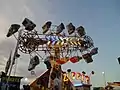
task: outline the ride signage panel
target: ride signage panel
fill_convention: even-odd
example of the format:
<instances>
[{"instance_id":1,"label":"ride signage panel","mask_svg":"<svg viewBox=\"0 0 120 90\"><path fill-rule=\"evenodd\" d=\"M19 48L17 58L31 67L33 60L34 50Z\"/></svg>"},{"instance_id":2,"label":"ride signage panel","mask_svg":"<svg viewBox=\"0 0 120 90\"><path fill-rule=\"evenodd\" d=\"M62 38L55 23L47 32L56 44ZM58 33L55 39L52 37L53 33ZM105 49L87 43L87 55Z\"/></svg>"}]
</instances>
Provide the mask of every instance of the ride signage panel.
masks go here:
<instances>
[{"instance_id":1,"label":"ride signage panel","mask_svg":"<svg viewBox=\"0 0 120 90\"><path fill-rule=\"evenodd\" d=\"M70 45L75 45L76 46L81 45L81 42L84 42L78 37L66 37L54 35L50 35L46 36L46 40L49 42L46 44L51 45L62 45L62 46L67 44Z\"/></svg>"},{"instance_id":2,"label":"ride signage panel","mask_svg":"<svg viewBox=\"0 0 120 90\"><path fill-rule=\"evenodd\" d=\"M69 79L70 81L77 80L78 81L79 79L82 83L86 84L90 84L90 77L87 75L82 74L78 72L73 72L69 73L64 73L64 77L63 78L64 82L68 81Z\"/></svg>"},{"instance_id":3,"label":"ride signage panel","mask_svg":"<svg viewBox=\"0 0 120 90\"><path fill-rule=\"evenodd\" d=\"M2 77L1 80L1 84L2 86L7 85L10 87L18 87L19 89L21 80L23 77L10 76L9 81L8 79L8 84L7 82L8 76L6 77Z\"/></svg>"}]
</instances>

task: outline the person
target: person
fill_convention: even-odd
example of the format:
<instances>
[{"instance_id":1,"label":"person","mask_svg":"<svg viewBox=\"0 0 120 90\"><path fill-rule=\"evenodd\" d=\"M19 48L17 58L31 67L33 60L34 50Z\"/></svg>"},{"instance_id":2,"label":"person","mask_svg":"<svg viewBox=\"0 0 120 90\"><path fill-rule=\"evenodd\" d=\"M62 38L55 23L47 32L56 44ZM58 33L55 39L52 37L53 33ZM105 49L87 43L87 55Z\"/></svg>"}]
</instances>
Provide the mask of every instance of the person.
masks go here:
<instances>
[{"instance_id":1,"label":"person","mask_svg":"<svg viewBox=\"0 0 120 90\"><path fill-rule=\"evenodd\" d=\"M61 81L57 75L57 74L54 73L54 78L53 82L54 88L53 86L54 89L52 90L60 90L61 86Z\"/></svg>"},{"instance_id":2,"label":"person","mask_svg":"<svg viewBox=\"0 0 120 90\"><path fill-rule=\"evenodd\" d=\"M58 79L57 76L54 80L54 90L60 90L60 85L61 87L60 83L60 79Z\"/></svg>"}]
</instances>

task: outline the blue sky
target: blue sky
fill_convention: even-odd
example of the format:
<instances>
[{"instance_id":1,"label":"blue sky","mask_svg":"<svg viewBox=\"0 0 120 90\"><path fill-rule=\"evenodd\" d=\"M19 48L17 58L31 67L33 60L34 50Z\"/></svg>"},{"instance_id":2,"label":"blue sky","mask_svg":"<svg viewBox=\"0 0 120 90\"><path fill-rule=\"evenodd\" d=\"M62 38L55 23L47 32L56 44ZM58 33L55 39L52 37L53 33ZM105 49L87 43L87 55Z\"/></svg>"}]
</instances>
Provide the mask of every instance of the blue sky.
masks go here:
<instances>
[{"instance_id":1,"label":"blue sky","mask_svg":"<svg viewBox=\"0 0 120 90\"><path fill-rule=\"evenodd\" d=\"M5 40L5 35L7 31L7 29L10 25L12 23L18 23L20 22L26 17L33 20L37 25L37 29L41 31L41 27L45 21L50 20L55 24L59 25L62 21L65 24L69 24L67 23L71 22L77 27L81 25L85 27L87 34L87 35L91 36L94 41L95 45L99 48L99 54L93 57L94 58L94 62L90 64L87 64L83 61L80 62L75 64L69 63L63 65L63 69L65 70L68 68L72 68L72 71L79 71L77 72L85 71L89 74L92 70L96 71L94 76L92 76L92 82L94 86L100 86L104 85L104 81L103 78L102 73L104 70L106 77L106 81L120 81L120 76L119 78L120 72L120 66L117 61L117 59L120 55L120 47L119 49L120 43L119 36L120 30L119 32L120 26L120 1L118 0L33 0L29 1L27 0L23 0L19 1L13 0L10 3L9 0L2 0L0 6L1 10L0 15L0 20L1 20L0 24L1 28L0 32L2 33L0 37L1 40L0 43L1 46L0 49L3 49L3 51L1 50L0 54L1 58L6 58L9 56L4 53L6 49L7 54L9 50L9 48L7 49L4 45L11 45L12 49L15 43L16 42L10 42ZM27 61L28 57L24 57L26 56L24 54L23 56L26 61L20 63L19 68L18 72L19 71L23 72L24 68L21 67L20 66L21 65L23 65L23 67L26 67L26 64L23 63L27 63L30 61ZM45 67L42 63L37 69L39 69L35 72L39 72L40 69L45 69ZM3 69L2 65L1 68ZM28 75L29 73L25 74Z\"/></svg>"},{"instance_id":2,"label":"blue sky","mask_svg":"<svg viewBox=\"0 0 120 90\"><path fill-rule=\"evenodd\" d=\"M73 69L71 70L77 71L81 71L83 70L87 72L88 73L90 73L91 70L94 70L96 72L94 76L92 78L92 82L95 86L99 85L103 85L103 77L101 72L104 71L106 75L106 80L109 81L120 81L120 76L119 78L120 72L120 65L118 65L117 58L119 55L120 50L119 46L120 46L119 40L120 16L120 9L119 11L120 5L120 1L116 0L90 0L92 1L86 0L64 0L55 1L51 0L52 5L53 5L50 14L54 14L54 15L56 18L54 22L54 23L58 23L63 22L66 24L70 22L72 22L76 27L80 25L82 25L85 27L87 34L91 36L93 38L95 45L95 46L99 47L99 54L94 57L94 61L93 63L89 65L83 62L79 63L75 65L74 64L70 64L64 65L64 68L68 68L69 67Z\"/></svg>"}]
</instances>

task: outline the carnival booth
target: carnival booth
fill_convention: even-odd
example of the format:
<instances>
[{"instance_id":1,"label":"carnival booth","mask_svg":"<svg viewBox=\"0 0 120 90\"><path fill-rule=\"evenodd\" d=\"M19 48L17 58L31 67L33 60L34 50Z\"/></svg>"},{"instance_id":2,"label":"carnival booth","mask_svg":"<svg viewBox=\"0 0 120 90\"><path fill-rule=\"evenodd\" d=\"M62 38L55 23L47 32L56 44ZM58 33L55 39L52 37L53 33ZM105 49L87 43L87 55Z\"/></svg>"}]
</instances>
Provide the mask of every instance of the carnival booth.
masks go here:
<instances>
[{"instance_id":1,"label":"carnival booth","mask_svg":"<svg viewBox=\"0 0 120 90\"><path fill-rule=\"evenodd\" d=\"M46 71L42 74L34 81L30 84L31 90L47 90L48 88L48 83L49 81L48 82L49 78L50 71L48 70ZM64 78L68 79L68 80L64 82L64 80L62 80L63 82L62 83L63 85L61 86L63 86L61 90L72 90L73 88L73 84L72 83L68 78L69 77L65 77L63 74L63 78Z\"/></svg>"},{"instance_id":2,"label":"carnival booth","mask_svg":"<svg viewBox=\"0 0 120 90\"><path fill-rule=\"evenodd\" d=\"M61 86L61 90L77 90L75 89L80 90L90 90L90 88L92 85L90 83L90 79L87 75L83 75L83 74L76 72L78 73L72 72L70 73L62 72L62 81L61 79L62 83ZM49 78L50 70L48 70L46 71L37 78L35 79L37 80L35 80L30 84L31 90L44 90L48 89L48 82ZM55 77L53 76L52 76L53 78Z\"/></svg>"}]
</instances>

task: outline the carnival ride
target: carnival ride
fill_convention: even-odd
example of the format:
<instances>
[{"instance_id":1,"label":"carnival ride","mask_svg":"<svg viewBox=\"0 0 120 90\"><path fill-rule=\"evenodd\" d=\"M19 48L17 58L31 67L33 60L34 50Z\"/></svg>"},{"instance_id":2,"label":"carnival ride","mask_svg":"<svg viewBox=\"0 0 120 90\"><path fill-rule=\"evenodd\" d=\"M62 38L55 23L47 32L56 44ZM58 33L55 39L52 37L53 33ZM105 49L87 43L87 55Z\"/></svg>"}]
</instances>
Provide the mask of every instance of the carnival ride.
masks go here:
<instances>
[{"instance_id":1,"label":"carnival ride","mask_svg":"<svg viewBox=\"0 0 120 90\"><path fill-rule=\"evenodd\" d=\"M49 80L48 83L47 88L53 88L54 75L56 74L58 79L63 80L62 77L61 72L62 74L61 65L66 63L69 61L71 61L73 63L80 62L78 61L85 60L86 63L90 63L93 62L92 56L98 53L98 48L93 46L95 45L94 44L92 39L90 36L86 35L85 28L82 26L77 27L77 28L71 23L70 23L65 27L63 23L60 23L60 25L52 25L52 21L48 21L43 25L42 29L42 33L40 33L34 28L36 28L36 24L35 24L30 20L27 18L25 18L21 25L17 24L12 24L7 34L7 37L14 35L17 41L17 43L14 54L12 63L10 69L9 76L10 76L12 68L15 62L16 56L19 57L18 50L25 54L29 54L30 56L30 63L28 67L28 70L32 72L35 68L40 62L44 62L44 63L49 71L50 70ZM14 34L18 32L18 37ZM65 30L66 28L66 32Z\"/></svg>"}]
</instances>

